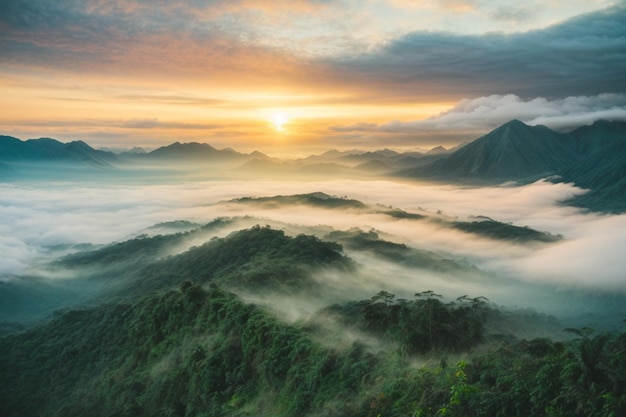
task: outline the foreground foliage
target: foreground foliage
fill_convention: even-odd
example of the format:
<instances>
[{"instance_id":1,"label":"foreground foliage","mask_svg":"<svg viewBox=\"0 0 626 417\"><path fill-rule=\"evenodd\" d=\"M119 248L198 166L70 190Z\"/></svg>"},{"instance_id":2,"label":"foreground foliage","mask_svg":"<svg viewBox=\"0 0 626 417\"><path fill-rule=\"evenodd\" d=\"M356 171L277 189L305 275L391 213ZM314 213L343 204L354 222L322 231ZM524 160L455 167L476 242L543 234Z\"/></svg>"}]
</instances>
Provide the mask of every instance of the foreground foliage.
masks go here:
<instances>
[{"instance_id":1,"label":"foreground foliage","mask_svg":"<svg viewBox=\"0 0 626 417\"><path fill-rule=\"evenodd\" d=\"M215 287L206 290L187 280L177 290L146 296L132 303L114 303L87 309L60 312L52 321L30 330L1 338L0 415L11 416L317 416L620 416L626 414L626 380L626 333L592 335L588 330L579 331L579 338L565 344L544 339L505 343L487 353L448 366L443 355L438 366L411 365L418 358L396 349L375 353L359 342L339 349L322 346L307 333L306 327L286 324L256 306L244 303L234 295ZM359 305L376 307L379 312L392 307L385 292ZM413 307L420 308L441 302L430 292L423 292ZM457 308L458 320L469 320L473 308L471 303ZM443 326L439 314L427 316L434 326ZM439 349L444 345L427 341L427 349ZM385 325L398 326L401 321L389 319ZM437 358L437 352L431 351L429 358Z\"/></svg>"}]
</instances>

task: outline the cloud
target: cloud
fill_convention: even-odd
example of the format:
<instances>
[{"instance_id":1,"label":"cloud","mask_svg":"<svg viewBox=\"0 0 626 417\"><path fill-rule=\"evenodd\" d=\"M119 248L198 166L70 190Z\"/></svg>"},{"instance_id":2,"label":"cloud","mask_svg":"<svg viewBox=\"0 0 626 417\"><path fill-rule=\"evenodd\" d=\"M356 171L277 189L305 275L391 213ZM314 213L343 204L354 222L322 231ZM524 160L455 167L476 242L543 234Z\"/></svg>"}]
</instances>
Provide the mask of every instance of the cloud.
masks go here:
<instances>
[{"instance_id":1,"label":"cloud","mask_svg":"<svg viewBox=\"0 0 626 417\"><path fill-rule=\"evenodd\" d=\"M531 20L535 15L536 12L527 7L522 7L516 6L510 7L500 6L492 13L492 17L497 20L500 20L508 22L523 22Z\"/></svg>"},{"instance_id":2,"label":"cloud","mask_svg":"<svg viewBox=\"0 0 626 417\"><path fill-rule=\"evenodd\" d=\"M133 129L153 129L200 130L210 130L224 128L224 125L207 123L191 123L172 121L162 121L158 118L143 118L141 119L129 119L125 120L113 119L93 119L71 120L23 120L19 122L20 125L31 127L58 127L71 126L76 129L91 127Z\"/></svg>"},{"instance_id":3,"label":"cloud","mask_svg":"<svg viewBox=\"0 0 626 417\"><path fill-rule=\"evenodd\" d=\"M340 57L329 62L336 76L348 84L363 84L377 90L380 95L402 97L408 96L423 97L425 101L438 97L458 98L510 93L523 97L545 97L549 99L574 95L592 96L608 92L626 93L626 62L624 55L626 48L626 7L621 6L583 15L544 29L512 34L490 33L479 35L463 35L440 32L413 32L395 39L377 50L355 56Z\"/></svg>"},{"instance_id":4,"label":"cloud","mask_svg":"<svg viewBox=\"0 0 626 417\"><path fill-rule=\"evenodd\" d=\"M435 97L452 98L511 93L524 97L543 96L550 98L567 95L594 95L605 92L626 92L626 66L623 56L626 45L626 8L618 7L587 14L547 28L523 33L466 35L415 29L419 24L403 24L402 29L389 32L387 19L399 22L406 18L402 11L381 5L385 13L370 5L359 7L342 2L299 1L295 2L223 1L170 3L133 0L108 2L93 0L86 3L68 0L56 2L17 0L0 4L0 24L3 28L0 61L6 67L15 70L34 69L142 78L146 76L183 79L227 79L249 85L260 80L292 85L296 83L315 86L317 82L380 97L407 97L427 101ZM523 9L510 6L491 12L500 18L519 20L529 17ZM443 10L475 8L477 2L455 1L442 3ZM444 28L450 28L449 15L437 16ZM488 1L487 8L476 14L485 15L492 5ZM430 9L421 3L416 13Z\"/></svg>"},{"instance_id":5,"label":"cloud","mask_svg":"<svg viewBox=\"0 0 626 417\"><path fill-rule=\"evenodd\" d=\"M195 123L174 122L168 121L161 121L157 118L152 118L148 119L135 119L124 121L117 121L111 124L115 127L138 129L166 129L189 130L187 129L196 130L210 130L225 127L222 125L217 124ZM99 125L103 125L101 120Z\"/></svg>"},{"instance_id":6,"label":"cloud","mask_svg":"<svg viewBox=\"0 0 626 417\"><path fill-rule=\"evenodd\" d=\"M358 123L352 125L344 126L334 126L329 129L335 132L344 132L367 131L374 131L378 130L378 125L374 123L369 123L364 122Z\"/></svg>"},{"instance_id":7,"label":"cloud","mask_svg":"<svg viewBox=\"0 0 626 417\"><path fill-rule=\"evenodd\" d=\"M571 294L588 298L591 291L598 294L626 294L623 278L626 261L619 250L626 244L622 232L626 227L626 215L608 216L586 213L558 203L585 192L568 184L554 184L542 181L520 187L496 187L476 188L388 181L337 180L300 182L287 180L211 181L159 183L159 178L151 176L148 184L126 178L123 183L78 182L0 185L0 248L7 256L0 258L0 280L18 279L25 275L44 279L77 278L58 271L51 275L44 263L68 252L62 245L82 243L104 244L127 239L157 223L183 219L202 224L221 216L254 216L214 233L221 237L238 228L269 224L282 228L289 234L310 233L327 234L332 228L344 230L357 227L365 231L374 230L384 239L436 253L446 258L476 266L483 271L465 271L461 274L410 267L379 258L376 254L346 250L361 266L358 273L345 275L328 271L315 277L327 285L336 301L344 297L365 298L382 289L404 296L419 290L431 289L453 298L464 294L487 296L493 302L505 305L531 306L557 315L567 309L580 311L581 305L562 301ZM434 222L394 219L381 214L297 206L264 208L215 203L243 196L267 196L305 193L321 191L334 195L346 195L372 205L379 203L452 220L462 220L479 215L565 236L563 241L546 245L532 245L490 240L444 227ZM188 240L174 250L181 251L210 239L211 231L203 239ZM298 305L297 314L303 314L322 305L314 302Z\"/></svg>"},{"instance_id":8,"label":"cloud","mask_svg":"<svg viewBox=\"0 0 626 417\"><path fill-rule=\"evenodd\" d=\"M424 120L405 122L393 121L378 125L369 123L333 127L332 131L343 132L431 133L452 132L485 132L513 119L517 119L531 125L541 124L559 130L567 130L583 125L588 125L598 120L609 120L622 121L626 120L626 94L607 94L592 96L580 96L551 100L541 97L525 100L513 94L488 96L462 100L450 109L436 116Z\"/></svg>"},{"instance_id":9,"label":"cloud","mask_svg":"<svg viewBox=\"0 0 626 417\"><path fill-rule=\"evenodd\" d=\"M517 274L536 281L549 281L558 283L563 286L577 286L585 288L592 288L596 285L620 291L626 290L623 273L624 269L623 253L622 249L626 243L626 236L622 232L626 226L626 216L587 216L579 215L577 223L569 230L570 238L560 243L542 249L531 255L513 261L505 267Z\"/></svg>"},{"instance_id":10,"label":"cloud","mask_svg":"<svg viewBox=\"0 0 626 417\"><path fill-rule=\"evenodd\" d=\"M245 39L255 39L254 25L247 24L247 18L233 18L228 10L223 11L229 2L190 3L183 5L158 4L154 5L139 1L125 1L111 2L91 1L86 6L76 2L19 1L4 3L0 6L0 24L3 28L2 62L15 68L35 68L85 74L112 74L138 78L147 75L165 77L225 77L236 73L245 74L247 79L254 79L253 74L272 72L285 72L290 66L286 64L290 57ZM202 10L221 11L215 16L197 16Z\"/></svg>"}]
</instances>

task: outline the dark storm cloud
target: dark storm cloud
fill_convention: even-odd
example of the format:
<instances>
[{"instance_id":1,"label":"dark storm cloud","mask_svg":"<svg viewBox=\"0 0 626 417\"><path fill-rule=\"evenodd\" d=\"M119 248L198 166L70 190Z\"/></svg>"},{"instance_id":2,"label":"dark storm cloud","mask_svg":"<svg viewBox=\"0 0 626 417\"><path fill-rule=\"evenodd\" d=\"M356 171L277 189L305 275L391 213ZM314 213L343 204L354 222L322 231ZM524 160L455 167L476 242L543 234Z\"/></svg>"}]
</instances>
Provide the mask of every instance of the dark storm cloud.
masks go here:
<instances>
[{"instance_id":1,"label":"dark storm cloud","mask_svg":"<svg viewBox=\"0 0 626 417\"><path fill-rule=\"evenodd\" d=\"M376 52L337 59L331 62L332 71L340 75L347 84L360 83L377 87L381 94L396 95L464 97L511 93L524 97L542 97L551 98L575 95L594 95L607 92L626 92L626 7L622 6L587 14L547 28L524 33L507 34L461 35L449 33L413 32L391 42Z\"/></svg>"}]
</instances>

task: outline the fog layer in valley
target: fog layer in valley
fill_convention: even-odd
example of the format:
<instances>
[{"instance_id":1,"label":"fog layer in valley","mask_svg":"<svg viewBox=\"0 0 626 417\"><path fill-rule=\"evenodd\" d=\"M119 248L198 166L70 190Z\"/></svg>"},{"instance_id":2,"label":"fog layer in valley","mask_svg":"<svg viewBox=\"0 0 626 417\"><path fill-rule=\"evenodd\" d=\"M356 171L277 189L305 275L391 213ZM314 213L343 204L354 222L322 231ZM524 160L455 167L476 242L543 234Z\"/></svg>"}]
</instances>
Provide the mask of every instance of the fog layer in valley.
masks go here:
<instances>
[{"instance_id":1,"label":"fog layer in valley","mask_svg":"<svg viewBox=\"0 0 626 417\"><path fill-rule=\"evenodd\" d=\"M322 238L331 231L357 228L365 232L375 231L379 239L402 244L475 269L472 273L427 270L396 263L371 253L344 248L345 252L361 265L359 275L337 277L330 273L319 277L341 293L364 297L382 289L410 296L412 292L431 289L453 298L466 294L487 296L496 304L523 307L529 306L553 314L579 312L583 298L588 295L624 294L623 273L626 261L619 253L625 244L626 216L586 213L559 203L585 191L566 184L554 184L542 181L519 187L509 186L474 188L411 182L346 180L297 182L269 181L203 181L158 185L152 184L88 183L2 184L0 192L0 249L5 255L0 262L1 281L17 282L28 277L49 282L80 282L80 276L48 268L46 264L66 254L126 240L141 234L165 234L205 224L219 217L235 217L239 220L226 227L195 235L172 249L172 254L182 252L215 236L222 237L235 230L261 224L285 230L288 235L315 234ZM485 218L562 236L560 240L548 243L498 240L446 227L451 222ZM255 204L253 200L243 204L230 201L242 197L286 196L315 192L358 200L366 205L367 209L316 207L302 204L280 205ZM424 215L424 219L391 217L378 208L398 208L408 213ZM310 311L328 300L311 303ZM190 223L174 223L170 231L167 223L181 220ZM593 302L584 307L593 314Z\"/></svg>"}]
</instances>

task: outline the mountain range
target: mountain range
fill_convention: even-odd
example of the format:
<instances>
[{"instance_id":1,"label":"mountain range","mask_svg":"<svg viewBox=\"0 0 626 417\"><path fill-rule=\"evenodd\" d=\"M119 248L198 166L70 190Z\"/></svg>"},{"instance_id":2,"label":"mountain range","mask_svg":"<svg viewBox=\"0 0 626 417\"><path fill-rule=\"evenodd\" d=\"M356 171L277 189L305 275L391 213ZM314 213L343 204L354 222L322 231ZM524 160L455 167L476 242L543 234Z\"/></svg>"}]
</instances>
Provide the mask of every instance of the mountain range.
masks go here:
<instances>
[{"instance_id":1,"label":"mountain range","mask_svg":"<svg viewBox=\"0 0 626 417\"><path fill-rule=\"evenodd\" d=\"M94 149L82 141L75 141L67 143L63 143L57 140L49 138L31 139L25 141L9 136L0 136L0 162L4 162L5 165L12 162L38 162L47 161L70 162L87 162L93 165L100 166L108 166L115 162L119 162L120 158L115 153Z\"/></svg>"},{"instance_id":2,"label":"mountain range","mask_svg":"<svg viewBox=\"0 0 626 417\"><path fill-rule=\"evenodd\" d=\"M518 120L512 120L468 144L449 150L437 147L426 153L414 152L398 152L388 149L373 151L350 150L346 151L331 150L319 155L287 161L270 157L258 151L247 154L228 148L219 150L205 143L174 143L149 152L127 152L120 154L94 149L82 141L64 143L48 138L22 140L8 136L0 136L0 174L10 172L15 166L25 162L71 162L101 168L113 167L141 162L160 164L182 163L186 165L200 164L204 167L211 166L228 167L228 172L275 176L296 174L310 176L322 175L359 177L385 175L478 185L488 183L493 184L511 181L526 183L549 177L554 181L570 182L590 191L569 203L599 211L626 212L626 122L598 121L589 126L582 126L568 133L556 132L543 125L529 126Z\"/></svg>"}]
</instances>

